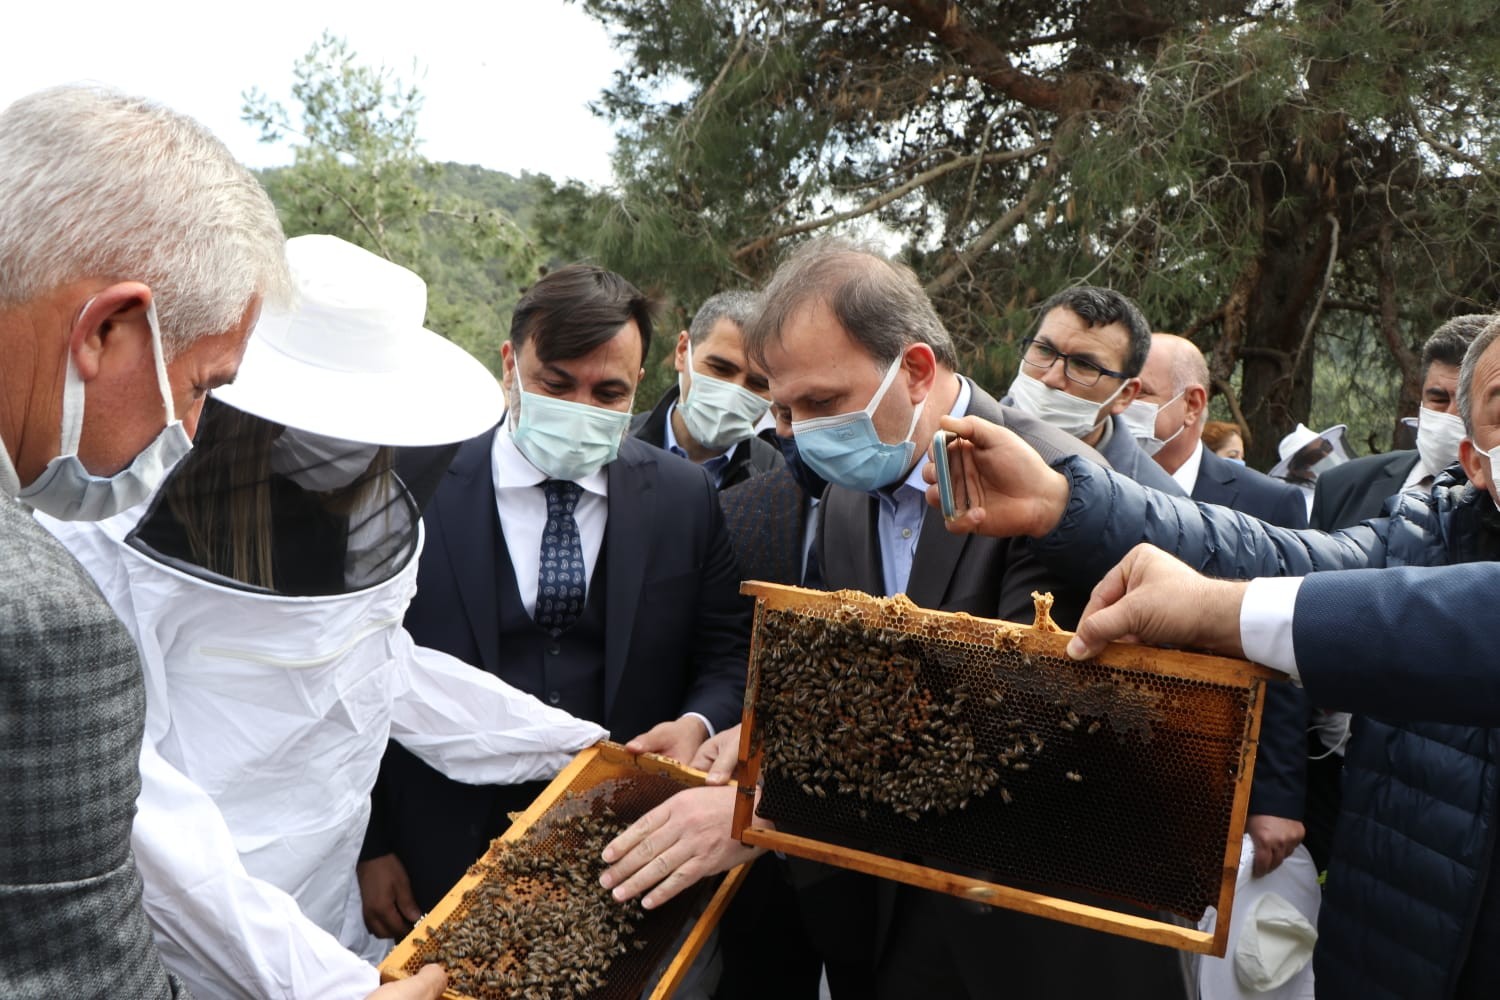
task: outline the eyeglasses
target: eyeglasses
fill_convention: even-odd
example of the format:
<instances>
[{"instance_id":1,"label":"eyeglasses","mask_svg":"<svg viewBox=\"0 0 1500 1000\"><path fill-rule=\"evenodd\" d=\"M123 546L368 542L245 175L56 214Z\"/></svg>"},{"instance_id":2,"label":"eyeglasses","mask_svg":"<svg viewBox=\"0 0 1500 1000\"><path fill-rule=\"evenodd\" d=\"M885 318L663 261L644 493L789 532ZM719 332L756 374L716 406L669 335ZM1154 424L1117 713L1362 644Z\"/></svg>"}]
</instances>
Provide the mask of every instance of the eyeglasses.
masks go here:
<instances>
[{"instance_id":1,"label":"eyeglasses","mask_svg":"<svg viewBox=\"0 0 1500 1000\"><path fill-rule=\"evenodd\" d=\"M1064 375L1070 381L1086 387L1096 385L1101 377L1106 376L1123 380L1130 378L1126 374L1102 367L1082 357L1065 353L1033 338L1028 338L1022 342L1022 362L1041 371L1049 370L1059 359L1064 360Z\"/></svg>"}]
</instances>

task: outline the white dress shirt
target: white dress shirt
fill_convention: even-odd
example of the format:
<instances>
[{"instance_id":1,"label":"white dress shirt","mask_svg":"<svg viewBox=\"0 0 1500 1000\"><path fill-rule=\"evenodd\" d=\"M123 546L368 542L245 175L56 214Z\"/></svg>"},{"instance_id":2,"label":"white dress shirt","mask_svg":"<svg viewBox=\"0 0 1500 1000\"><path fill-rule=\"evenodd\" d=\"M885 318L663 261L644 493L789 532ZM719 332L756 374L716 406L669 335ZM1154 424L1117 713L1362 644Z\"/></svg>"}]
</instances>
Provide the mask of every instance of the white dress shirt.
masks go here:
<instances>
[{"instance_id":1,"label":"white dress shirt","mask_svg":"<svg viewBox=\"0 0 1500 1000\"><path fill-rule=\"evenodd\" d=\"M1300 683L1293 642L1293 620L1296 598L1302 582L1302 577L1252 578L1245 592L1240 611L1240 639L1245 658L1288 674L1293 681Z\"/></svg>"},{"instance_id":2,"label":"white dress shirt","mask_svg":"<svg viewBox=\"0 0 1500 1000\"><path fill-rule=\"evenodd\" d=\"M527 615L534 615L540 567L540 545L547 518L546 496L540 485L550 477L533 465L515 445L507 419L502 419L494 439L492 454L492 473L500 524L521 599ZM603 468L576 481L582 490L573 514L578 526L587 579L591 583L605 534L608 510L608 476Z\"/></svg>"},{"instance_id":3,"label":"white dress shirt","mask_svg":"<svg viewBox=\"0 0 1500 1000\"><path fill-rule=\"evenodd\" d=\"M1175 472L1171 473L1173 479L1182 489L1185 496L1192 497L1201 466L1204 447L1200 439L1199 445Z\"/></svg>"}]
</instances>

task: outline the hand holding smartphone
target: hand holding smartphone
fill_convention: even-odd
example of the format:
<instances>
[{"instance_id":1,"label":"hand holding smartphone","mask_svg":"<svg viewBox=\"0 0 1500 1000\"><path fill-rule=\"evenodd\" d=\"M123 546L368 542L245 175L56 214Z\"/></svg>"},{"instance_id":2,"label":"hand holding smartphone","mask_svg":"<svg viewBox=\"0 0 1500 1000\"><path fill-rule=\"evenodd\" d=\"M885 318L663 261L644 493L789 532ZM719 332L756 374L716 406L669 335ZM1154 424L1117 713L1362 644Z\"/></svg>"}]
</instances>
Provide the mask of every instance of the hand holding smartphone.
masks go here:
<instances>
[{"instance_id":1,"label":"hand holding smartphone","mask_svg":"<svg viewBox=\"0 0 1500 1000\"><path fill-rule=\"evenodd\" d=\"M973 506L972 494L969 488L969 458L967 450L953 433L945 430L937 430L934 435L931 450L931 457L935 467L941 513L946 521L951 521L967 513Z\"/></svg>"}]
</instances>

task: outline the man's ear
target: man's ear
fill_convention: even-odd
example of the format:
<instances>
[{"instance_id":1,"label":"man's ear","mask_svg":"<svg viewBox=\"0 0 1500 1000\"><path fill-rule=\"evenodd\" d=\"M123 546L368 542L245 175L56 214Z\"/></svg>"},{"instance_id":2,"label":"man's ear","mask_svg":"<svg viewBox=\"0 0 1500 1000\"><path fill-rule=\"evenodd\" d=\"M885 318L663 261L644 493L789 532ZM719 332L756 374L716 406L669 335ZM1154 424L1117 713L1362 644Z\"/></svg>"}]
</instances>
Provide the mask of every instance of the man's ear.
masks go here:
<instances>
[{"instance_id":1,"label":"man's ear","mask_svg":"<svg viewBox=\"0 0 1500 1000\"><path fill-rule=\"evenodd\" d=\"M1141 385L1139 377L1126 380L1123 384L1120 392L1108 407L1108 413L1113 416L1124 412L1139 394Z\"/></svg>"},{"instance_id":2,"label":"man's ear","mask_svg":"<svg viewBox=\"0 0 1500 1000\"><path fill-rule=\"evenodd\" d=\"M690 333L685 330L680 332L674 352L674 363L676 372L685 372L688 368L688 360L687 355L690 342Z\"/></svg>"},{"instance_id":3,"label":"man's ear","mask_svg":"<svg viewBox=\"0 0 1500 1000\"><path fill-rule=\"evenodd\" d=\"M903 350L902 364L907 373L911 400L914 405L925 399L932 389L936 376L937 360L930 345L918 342L909 345Z\"/></svg>"},{"instance_id":4,"label":"man's ear","mask_svg":"<svg viewBox=\"0 0 1500 1000\"><path fill-rule=\"evenodd\" d=\"M1482 457L1474 446L1469 437L1465 436L1459 443L1459 461L1470 482L1478 489L1488 491L1490 484L1490 477Z\"/></svg>"},{"instance_id":5,"label":"man's ear","mask_svg":"<svg viewBox=\"0 0 1500 1000\"><path fill-rule=\"evenodd\" d=\"M1185 392L1184 398L1187 408L1187 416L1184 424L1190 426L1200 424L1206 412L1207 402L1207 393L1202 386L1193 385L1188 387Z\"/></svg>"},{"instance_id":6,"label":"man's ear","mask_svg":"<svg viewBox=\"0 0 1500 1000\"><path fill-rule=\"evenodd\" d=\"M131 281L112 284L92 295L83 305L68 334L68 348L79 376L85 382L93 381L103 369L110 352L130 348L133 353L138 346L132 339L142 334L149 340L151 333L145 313L152 300L151 288L143 283Z\"/></svg>"},{"instance_id":7,"label":"man's ear","mask_svg":"<svg viewBox=\"0 0 1500 1000\"><path fill-rule=\"evenodd\" d=\"M517 367L517 358L516 351L511 341L507 340L501 345L500 350L502 361L502 387L508 391L519 378Z\"/></svg>"}]
</instances>

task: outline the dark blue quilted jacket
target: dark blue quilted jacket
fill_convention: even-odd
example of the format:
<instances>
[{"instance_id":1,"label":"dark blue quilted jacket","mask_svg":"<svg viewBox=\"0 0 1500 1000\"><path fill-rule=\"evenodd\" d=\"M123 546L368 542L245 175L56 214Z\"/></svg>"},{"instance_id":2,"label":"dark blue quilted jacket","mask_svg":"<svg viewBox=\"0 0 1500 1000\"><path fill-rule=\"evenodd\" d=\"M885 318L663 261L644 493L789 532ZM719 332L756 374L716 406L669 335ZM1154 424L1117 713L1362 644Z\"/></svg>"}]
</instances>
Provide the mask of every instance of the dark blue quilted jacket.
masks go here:
<instances>
[{"instance_id":1,"label":"dark blue quilted jacket","mask_svg":"<svg viewBox=\"0 0 1500 1000\"><path fill-rule=\"evenodd\" d=\"M1362 716L1356 720L1345 758L1344 795L1321 913L1315 963L1318 1000L1442 1000L1454 996L1481 905L1497 827L1497 762L1500 758L1500 730L1440 724L1392 723ZM1393 566L1429 566L1496 558L1500 531L1487 494L1443 478L1429 496L1403 495L1387 503L1386 516L1333 535L1277 529L1223 508L1193 505L1152 493L1071 460L1058 467L1071 480L1072 494L1062 524L1036 546L1039 554L1054 570L1098 579L1137 542L1148 541L1175 554L1204 573L1221 578L1308 574L1319 570ZM1480 943L1479 948L1500 948L1498 941Z\"/></svg>"}]
</instances>

